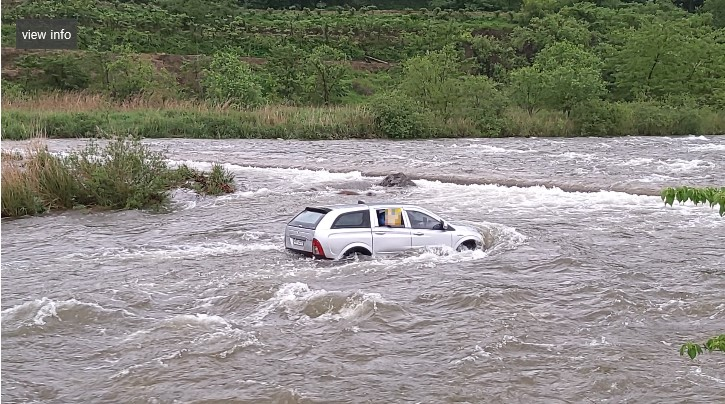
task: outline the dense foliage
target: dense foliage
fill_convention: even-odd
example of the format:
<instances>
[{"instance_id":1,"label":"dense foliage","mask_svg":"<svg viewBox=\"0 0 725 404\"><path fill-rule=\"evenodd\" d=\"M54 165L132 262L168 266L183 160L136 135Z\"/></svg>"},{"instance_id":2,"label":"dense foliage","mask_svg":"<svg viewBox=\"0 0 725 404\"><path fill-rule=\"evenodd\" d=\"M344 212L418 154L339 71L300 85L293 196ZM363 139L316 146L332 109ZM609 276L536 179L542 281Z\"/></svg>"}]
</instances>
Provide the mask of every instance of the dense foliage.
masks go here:
<instances>
[{"instance_id":1,"label":"dense foliage","mask_svg":"<svg viewBox=\"0 0 725 404\"><path fill-rule=\"evenodd\" d=\"M268 104L308 107L326 105L367 105L376 115L376 135L400 137L539 135L676 135L725 133L725 55L724 0L597 2L572 0L478 1L436 0L430 1L333 2L158 0L134 1L32 0L3 6L3 46L13 46L15 17L77 17L80 25L80 52L4 52L4 89L7 99L29 99L50 91L100 93L121 104L140 97L147 100L191 100L249 110ZM403 100L415 100L414 105L398 108Z\"/></svg>"},{"instance_id":2,"label":"dense foliage","mask_svg":"<svg viewBox=\"0 0 725 404\"><path fill-rule=\"evenodd\" d=\"M175 169L168 167L164 153L154 151L137 140L117 138L102 146L92 141L82 149L63 155L53 154L43 145L37 142L32 144L25 155L18 153L14 154L3 152L2 161L2 217L12 217L38 214L54 210L72 209L80 207L119 209L157 208L168 201L168 191L175 187L187 187L202 193L215 195L234 191L234 177L220 166L214 166L210 174L199 172L184 166Z\"/></svg>"},{"instance_id":3,"label":"dense foliage","mask_svg":"<svg viewBox=\"0 0 725 404\"><path fill-rule=\"evenodd\" d=\"M663 190L661 194L662 200L671 207L674 201L681 203L689 201L695 204L708 204L711 208L719 205L719 212L720 216L725 216L725 187L716 188L712 187L700 188L683 186L675 188L670 187Z\"/></svg>"}]
</instances>

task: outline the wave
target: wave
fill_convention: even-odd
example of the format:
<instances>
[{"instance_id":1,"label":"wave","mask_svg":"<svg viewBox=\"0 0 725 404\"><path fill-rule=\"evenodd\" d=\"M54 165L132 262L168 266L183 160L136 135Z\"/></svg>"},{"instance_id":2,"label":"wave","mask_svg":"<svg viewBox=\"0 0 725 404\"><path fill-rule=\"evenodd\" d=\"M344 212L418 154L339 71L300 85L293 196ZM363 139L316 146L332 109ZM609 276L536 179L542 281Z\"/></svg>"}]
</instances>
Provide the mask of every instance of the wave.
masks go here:
<instances>
[{"instance_id":1,"label":"wave","mask_svg":"<svg viewBox=\"0 0 725 404\"><path fill-rule=\"evenodd\" d=\"M687 149L694 151L725 151L725 144L717 144L710 143L706 144L700 144L691 146Z\"/></svg>"},{"instance_id":2,"label":"wave","mask_svg":"<svg viewBox=\"0 0 725 404\"><path fill-rule=\"evenodd\" d=\"M479 176L474 178L454 175L428 175L408 174L408 177L415 181L439 182L460 185L496 185L508 187L529 188L541 187L561 190L567 192L594 193L605 191L619 192L636 195L659 196L661 189L657 187L645 184L614 184L606 186L584 183L573 184L558 180L522 179ZM224 167L235 173L251 172L278 179L285 184L286 188L301 188L309 189L310 185L338 182L368 181L372 183L390 174L390 170L382 171L378 170L352 171L348 169L316 169L316 168L258 164L251 166L246 166L224 163ZM668 163L671 170L690 170L696 167L710 166L708 162L697 160L689 162L683 160ZM206 170L210 169L213 163L187 160L183 161L168 160L174 164L186 164L192 167ZM588 155L573 153L564 153L568 158L582 158ZM243 193L248 191L240 191L236 197L243 196L253 197L258 195L251 193ZM629 164L634 165L645 162L632 159ZM274 192L267 190L258 190L259 193ZM441 162L437 165L447 165L449 162Z\"/></svg>"},{"instance_id":3,"label":"wave","mask_svg":"<svg viewBox=\"0 0 725 404\"><path fill-rule=\"evenodd\" d=\"M380 304L391 308L395 305L387 301L378 293L368 293L360 291L351 292L341 291L329 291L322 289L313 290L306 283L295 282L281 285L272 297L260 305L253 313L246 317L246 321L254 325L261 325L267 317L276 312L283 312L290 321L302 321L316 319L334 321L360 319L367 318L377 313Z\"/></svg>"},{"instance_id":4,"label":"wave","mask_svg":"<svg viewBox=\"0 0 725 404\"><path fill-rule=\"evenodd\" d=\"M63 300L54 300L43 296L41 299L34 299L1 311L3 319L3 327L7 326L6 322L20 326L44 326L51 321L87 324L101 320L105 317L120 315L126 317L135 317L135 315L124 309L108 309L102 306L97 303L81 301L74 298Z\"/></svg>"},{"instance_id":5,"label":"wave","mask_svg":"<svg viewBox=\"0 0 725 404\"><path fill-rule=\"evenodd\" d=\"M320 183L336 181L343 181L362 180L364 175L359 171L351 171L347 170L337 171L314 169L310 169L291 167L267 166L263 165L245 166L229 163L218 163L228 170L233 173L244 173L255 172L268 175L278 176L291 181L305 184L314 183ZM210 162L187 160L166 160L172 166L178 166L185 164L191 168L209 171L215 163Z\"/></svg>"},{"instance_id":6,"label":"wave","mask_svg":"<svg viewBox=\"0 0 725 404\"><path fill-rule=\"evenodd\" d=\"M189 258L205 256L214 256L233 255L239 253L254 251L259 251L282 250L281 244L269 242L260 242L248 244L234 244L226 242L213 242L194 245L181 245L164 248L148 248L142 247L111 249L106 249L98 252L90 253L74 253L64 256L63 259L75 259L79 258L88 259L107 258L126 259L149 258L167 259L170 258Z\"/></svg>"},{"instance_id":7,"label":"wave","mask_svg":"<svg viewBox=\"0 0 725 404\"><path fill-rule=\"evenodd\" d=\"M503 148L495 146L485 145L473 143L466 146L469 148L473 148L478 149L484 153L501 154L512 154L510 153L519 154L535 153L538 151L529 149L530 150L511 149Z\"/></svg>"}]
</instances>

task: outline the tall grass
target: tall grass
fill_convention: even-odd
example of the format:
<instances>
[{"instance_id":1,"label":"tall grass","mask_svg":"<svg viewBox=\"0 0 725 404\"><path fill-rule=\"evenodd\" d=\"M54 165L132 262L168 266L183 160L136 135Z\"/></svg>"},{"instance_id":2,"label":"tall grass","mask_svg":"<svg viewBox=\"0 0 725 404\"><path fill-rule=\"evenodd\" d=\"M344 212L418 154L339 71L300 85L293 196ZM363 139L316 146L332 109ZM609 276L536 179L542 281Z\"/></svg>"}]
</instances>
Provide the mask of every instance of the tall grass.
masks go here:
<instances>
[{"instance_id":1,"label":"tall grass","mask_svg":"<svg viewBox=\"0 0 725 404\"><path fill-rule=\"evenodd\" d=\"M165 109L155 108L133 108L74 110L55 110L44 108L2 108L2 135L4 139L16 140L29 139L37 130L44 130L49 138L94 137L101 133L109 133L150 138L181 137L186 138L272 138L330 139L374 137L372 114L363 106L339 107L313 107L303 108L284 106L273 107L269 106L250 111L205 107L191 103L189 109L178 107Z\"/></svg>"},{"instance_id":2,"label":"tall grass","mask_svg":"<svg viewBox=\"0 0 725 404\"><path fill-rule=\"evenodd\" d=\"M220 194L234 192L234 177L218 165L210 175L194 171L194 177L181 182L177 171L168 167L163 153L154 151L138 141L118 137L102 147L93 141L82 149L74 151L66 156L53 155L41 142L33 141L22 159L10 158L4 152L2 162L2 217L13 217L37 214L58 209L71 209L79 206L115 209L133 209L156 208L168 201L168 189L181 186L192 187L202 193Z\"/></svg>"},{"instance_id":3,"label":"tall grass","mask_svg":"<svg viewBox=\"0 0 725 404\"><path fill-rule=\"evenodd\" d=\"M27 139L42 130L51 138L94 137L104 133L150 138L189 138L230 139L245 138L326 139L369 138L385 137L376 122L376 106L356 105L324 107L297 107L281 105L267 105L251 110L239 110L227 105L211 105L199 102L178 100L151 100L140 97L121 103L113 103L103 96L84 93L50 93L27 99L3 99L2 120L2 138L13 140ZM434 114L413 126L430 127L410 134L407 138L444 137L533 136L548 137L654 135L700 135L725 134L725 111L696 108L677 107L647 102L617 103L594 101L579 106L569 114L560 111L540 110L531 114L519 107L507 107L497 119L497 123L492 129L482 130L471 117L464 115L446 120L439 119Z\"/></svg>"}]
</instances>

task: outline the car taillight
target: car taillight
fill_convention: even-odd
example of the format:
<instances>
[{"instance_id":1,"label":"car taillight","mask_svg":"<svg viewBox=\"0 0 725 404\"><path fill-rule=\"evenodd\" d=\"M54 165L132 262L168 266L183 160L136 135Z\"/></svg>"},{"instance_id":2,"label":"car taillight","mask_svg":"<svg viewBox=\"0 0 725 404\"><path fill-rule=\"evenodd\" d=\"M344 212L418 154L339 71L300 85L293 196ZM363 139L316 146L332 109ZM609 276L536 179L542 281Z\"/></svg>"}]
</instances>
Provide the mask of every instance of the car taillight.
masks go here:
<instances>
[{"instance_id":1,"label":"car taillight","mask_svg":"<svg viewBox=\"0 0 725 404\"><path fill-rule=\"evenodd\" d=\"M315 238L312 242L312 246L313 254L315 255L324 256L324 251L319 241Z\"/></svg>"}]
</instances>

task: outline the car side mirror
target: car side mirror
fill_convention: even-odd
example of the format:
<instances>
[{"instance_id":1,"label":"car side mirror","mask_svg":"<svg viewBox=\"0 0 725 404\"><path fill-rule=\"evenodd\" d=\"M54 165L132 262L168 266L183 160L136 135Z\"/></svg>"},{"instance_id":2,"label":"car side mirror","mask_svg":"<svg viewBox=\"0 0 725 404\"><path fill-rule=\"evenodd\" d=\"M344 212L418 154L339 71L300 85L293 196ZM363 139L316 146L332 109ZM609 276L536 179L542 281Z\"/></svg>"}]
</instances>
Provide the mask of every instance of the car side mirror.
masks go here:
<instances>
[{"instance_id":1,"label":"car side mirror","mask_svg":"<svg viewBox=\"0 0 725 404\"><path fill-rule=\"evenodd\" d=\"M445 231L447 230L447 225L444 220L442 220L439 222L439 226L440 230Z\"/></svg>"}]
</instances>

